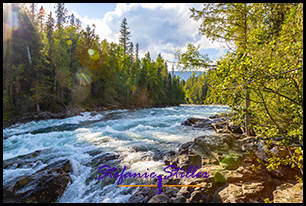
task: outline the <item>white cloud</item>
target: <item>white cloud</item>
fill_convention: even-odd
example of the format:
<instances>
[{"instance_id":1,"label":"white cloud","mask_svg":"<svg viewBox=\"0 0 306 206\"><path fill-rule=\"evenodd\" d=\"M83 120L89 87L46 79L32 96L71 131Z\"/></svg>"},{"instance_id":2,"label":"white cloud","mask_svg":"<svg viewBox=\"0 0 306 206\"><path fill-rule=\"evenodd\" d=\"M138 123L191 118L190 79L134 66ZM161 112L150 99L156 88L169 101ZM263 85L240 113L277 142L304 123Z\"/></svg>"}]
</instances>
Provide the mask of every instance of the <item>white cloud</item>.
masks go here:
<instances>
[{"instance_id":1,"label":"white cloud","mask_svg":"<svg viewBox=\"0 0 306 206\"><path fill-rule=\"evenodd\" d=\"M201 9L203 4L193 3L188 4L162 3L155 3L151 4L139 3L132 3L128 5L124 3L118 3L114 11L110 11L105 14L103 19L90 19L87 17L80 17L75 11L71 11L83 22L84 29L87 25L91 26L94 22L96 26L96 34L98 34L101 40L105 39L109 42L119 43L119 33L120 25L124 17L127 17L127 22L131 32L131 40L135 46L138 42L140 50L140 59L149 51L152 59L156 59L158 54L161 53L162 57L171 61L174 61L174 49L180 48L184 50L189 42L197 45L200 44L201 49L210 48L222 49L222 44L215 42L213 43L203 36L199 35L198 31L201 21L197 22L189 18L191 13L188 9L194 7L197 9Z\"/></svg>"}]
</instances>

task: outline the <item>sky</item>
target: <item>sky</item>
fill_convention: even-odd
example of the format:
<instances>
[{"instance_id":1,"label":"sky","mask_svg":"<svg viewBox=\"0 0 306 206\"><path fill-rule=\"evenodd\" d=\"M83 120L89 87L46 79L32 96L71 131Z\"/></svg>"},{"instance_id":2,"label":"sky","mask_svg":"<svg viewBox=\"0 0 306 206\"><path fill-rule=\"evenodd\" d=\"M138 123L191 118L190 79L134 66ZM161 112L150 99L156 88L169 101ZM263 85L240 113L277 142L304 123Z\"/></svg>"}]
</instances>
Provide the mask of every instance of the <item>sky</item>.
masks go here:
<instances>
[{"instance_id":1,"label":"sky","mask_svg":"<svg viewBox=\"0 0 306 206\"><path fill-rule=\"evenodd\" d=\"M218 42L212 42L204 36L199 34L198 29L201 23L189 18L191 14L189 8L202 9L203 5L200 3L64 3L69 15L74 12L75 17L81 20L83 29L95 23L96 27L95 33L98 34L101 40L105 39L109 42L119 43L119 31L122 20L126 17L128 26L131 33L130 41L134 43L134 49L137 42L140 50L140 58L143 58L145 53L150 52L151 59L155 60L160 52L163 58L170 61L176 61L174 58L174 50L179 48L184 52L189 42L195 45L200 45L200 53L209 55L212 61L225 54L228 50L226 46ZM38 3L38 10L42 5L45 10L47 15L51 10L55 19L55 3Z\"/></svg>"}]
</instances>

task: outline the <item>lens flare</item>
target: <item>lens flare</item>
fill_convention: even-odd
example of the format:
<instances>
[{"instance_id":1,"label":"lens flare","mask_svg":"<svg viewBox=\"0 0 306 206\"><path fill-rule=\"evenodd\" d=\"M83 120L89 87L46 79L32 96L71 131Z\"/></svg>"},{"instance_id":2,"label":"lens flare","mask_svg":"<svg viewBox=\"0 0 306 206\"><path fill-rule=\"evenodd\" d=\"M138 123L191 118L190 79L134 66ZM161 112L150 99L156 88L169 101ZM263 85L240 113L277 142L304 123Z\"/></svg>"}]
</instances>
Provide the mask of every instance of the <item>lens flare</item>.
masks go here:
<instances>
[{"instance_id":1,"label":"lens flare","mask_svg":"<svg viewBox=\"0 0 306 206\"><path fill-rule=\"evenodd\" d=\"M130 90L133 92L135 92L137 88L136 87L135 85L131 85Z\"/></svg>"},{"instance_id":2,"label":"lens flare","mask_svg":"<svg viewBox=\"0 0 306 206\"><path fill-rule=\"evenodd\" d=\"M56 76L57 82L63 87L69 88L67 87L69 87L69 83L71 78L73 75L71 72L66 69L61 68L57 68L56 71L57 72Z\"/></svg>"},{"instance_id":3,"label":"lens flare","mask_svg":"<svg viewBox=\"0 0 306 206\"><path fill-rule=\"evenodd\" d=\"M89 48L88 53L91 59L95 60L95 61L99 59L100 57L100 55L98 51L96 50L90 49Z\"/></svg>"},{"instance_id":4,"label":"lens flare","mask_svg":"<svg viewBox=\"0 0 306 206\"><path fill-rule=\"evenodd\" d=\"M18 17L17 12L15 6L11 6L13 5L10 3L8 4L6 3L2 5L6 8L5 10L7 15L3 18L6 19L6 22L3 22L3 41L7 41L7 40L11 39L13 31L16 31L19 27ZM12 8L13 7L15 8Z\"/></svg>"},{"instance_id":5,"label":"lens flare","mask_svg":"<svg viewBox=\"0 0 306 206\"><path fill-rule=\"evenodd\" d=\"M12 37L12 30L11 26L5 23L3 23L3 42L7 41L8 40Z\"/></svg>"},{"instance_id":6,"label":"lens flare","mask_svg":"<svg viewBox=\"0 0 306 206\"><path fill-rule=\"evenodd\" d=\"M80 84L85 85L89 85L91 82L92 81L90 77L85 70L85 69L82 68L78 70L75 76L77 80L78 80Z\"/></svg>"},{"instance_id":7,"label":"lens flare","mask_svg":"<svg viewBox=\"0 0 306 206\"><path fill-rule=\"evenodd\" d=\"M87 85L80 85L76 84L72 87L71 92L71 96L74 101L78 103L82 102L82 101L86 100L90 93L90 87Z\"/></svg>"},{"instance_id":8,"label":"lens flare","mask_svg":"<svg viewBox=\"0 0 306 206\"><path fill-rule=\"evenodd\" d=\"M106 53L102 53L97 49L93 47L92 42L91 42L84 37L83 37L79 39L76 47L75 54L79 61L81 65L85 68L91 69L94 70L101 68L104 64L106 64L108 60L108 56Z\"/></svg>"},{"instance_id":9,"label":"lens flare","mask_svg":"<svg viewBox=\"0 0 306 206\"><path fill-rule=\"evenodd\" d=\"M88 72L86 72L86 69L82 68L80 69L76 72L75 77L78 81L80 84L85 85L89 85L91 83L91 79L89 75L88 76Z\"/></svg>"},{"instance_id":10,"label":"lens flare","mask_svg":"<svg viewBox=\"0 0 306 206\"><path fill-rule=\"evenodd\" d=\"M89 49L88 48L88 53L90 56L94 55L95 52L93 51L95 50Z\"/></svg>"}]
</instances>

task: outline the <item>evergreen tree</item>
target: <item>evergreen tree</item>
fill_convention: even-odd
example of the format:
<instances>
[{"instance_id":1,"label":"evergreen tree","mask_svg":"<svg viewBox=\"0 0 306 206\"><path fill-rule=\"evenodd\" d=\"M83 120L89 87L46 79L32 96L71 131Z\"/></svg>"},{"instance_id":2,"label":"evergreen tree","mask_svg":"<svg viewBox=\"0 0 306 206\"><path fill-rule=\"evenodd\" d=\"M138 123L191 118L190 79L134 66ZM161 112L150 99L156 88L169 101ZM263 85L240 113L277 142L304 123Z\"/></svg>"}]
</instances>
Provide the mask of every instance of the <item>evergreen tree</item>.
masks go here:
<instances>
[{"instance_id":1,"label":"evergreen tree","mask_svg":"<svg viewBox=\"0 0 306 206\"><path fill-rule=\"evenodd\" d=\"M70 23L73 27L75 23L75 17L73 12L70 17Z\"/></svg>"},{"instance_id":2,"label":"evergreen tree","mask_svg":"<svg viewBox=\"0 0 306 206\"><path fill-rule=\"evenodd\" d=\"M64 3L57 3L55 7L55 12L57 20L56 23L58 29L60 29L65 22L67 17L66 18L67 9L65 7Z\"/></svg>"},{"instance_id":3,"label":"evergreen tree","mask_svg":"<svg viewBox=\"0 0 306 206\"><path fill-rule=\"evenodd\" d=\"M134 61L134 47L132 42L130 42L129 51L130 52L128 52L130 57L131 63L131 65Z\"/></svg>"},{"instance_id":4,"label":"evergreen tree","mask_svg":"<svg viewBox=\"0 0 306 206\"><path fill-rule=\"evenodd\" d=\"M136 43L136 55L135 53L136 62L139 58L139 45L140 44Z\"/></svg>"},{"instance_id":5,"label":"evergreen tree","mask_svg":"<svg viewBox=\"0 0 306 206\"><path fill-rule=\"evenodd\" d=\"M130 42L129 42L131 35L130 36L131 31L130 33L129 28L127 25L127 20L124 16L124 18L120 26L120 35L119 40L120 46L121 44L124 49L124 56L128 50L128 46L130 45Z\"/></svg>"},{"instance_id":6,"label":"evergreen tree","mask_svg":"<svg viewBox=\"0 0 306 206\"><path fill-rule=\"evenodd\" d=\"M42 6L37 15L32 15L31 4L12 4L12 8L5 6L3 10L4 37L3 46L3 101L4 119L27 112L50 111L58 111L64 108L67 109L75 103L85 106L106 106L116 104L124 105L129 104L153 106L154 105L167 105L180 103L183 99L179 94L183 91L179 79L168 73L167 66L160 53L155 61L151 59L149 51L141 60L139 56L139 46L137 42L135 54L133 44L129 42L130 33L125 23L125 44L108 43L106 40L100 41L99 36L95 34L95 24L82 30L80 21L72 15L66 23L66 10L63 3L56 3L56 22L52 17L51 11L47 16L45 24L43 24L44 12Z\"/></svg>"}]
</instances>

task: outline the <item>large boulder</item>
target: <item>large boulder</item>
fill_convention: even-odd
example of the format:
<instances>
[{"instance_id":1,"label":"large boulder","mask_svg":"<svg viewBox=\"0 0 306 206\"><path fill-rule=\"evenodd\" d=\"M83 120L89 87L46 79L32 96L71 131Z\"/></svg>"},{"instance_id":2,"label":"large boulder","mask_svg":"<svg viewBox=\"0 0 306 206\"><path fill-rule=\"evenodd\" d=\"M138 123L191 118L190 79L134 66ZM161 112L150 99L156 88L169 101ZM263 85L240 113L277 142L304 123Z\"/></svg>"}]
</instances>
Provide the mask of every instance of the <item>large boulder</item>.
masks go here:
<instances>
[{"instance_id":1,"label":"large boulder","mask_svg":"<svg viewBox=\"0 0 306 206\"><path fill-rule=\"evenodd\" d=\"M201 152L203 151L195 151L195 146L193 142L188 142L183 144L179 147L178 152L177 154L172 152L168 154L164 157L164 163L167 165L174 165L182 168L186 170L187 169L192 166L194 167L197 166L200 168L202 167L202 161Z\"/></svg>"},{"instance_id":2,"label":"large boulder","mask_svg":"<svg viewBox=\"0 0 306 206\"><path fill-rule=\"evenodd\" d=\"M37 157L42 152L41 150L37 150L37 151L24 155L21 155L10 159L4 160L3 161L3 169L13 169L17 168L30 167L37 162L40 161L43 161L35 157Z\"/></svg>"},{"instance_id":3,"label":"large boulder","mask_svg":"<svg viewBox=\"0 0 306 206\"><path fill-rule=\"evenodd\" d=\"M61 197L68 185L68 184L72 182L70 175L68 173L72 171L72 166L69 160L59 160L47 166L31 175L27 176L21 176L16 178L8 183L3 185L3 202L8 203L49 203L56 202L60 196Z\"/></svg>"},{"instance_id":4,"label":"large boulder","mask_svg":"<svg viewBox=\"0 0 306 206\"><path fill-rule=\"evenodd\" d=\"M277 186L275 191L273 191L273 199L274 203L303 203L303 193L302 184L300 183L294 185L294 184L289 183L285 183L278 186Z\"/></svg>"},{"instance_id":5,"label":"large boulder","mask_svg":"<svg viewBox=\"0 0 306 206\"><path fill-rule=\"evenodd\" d=\"M202 128L206 130L208 130L212 129L211 123L215 122L216 120L205 119L199 118L195 118L191 117L193 118L189 118L185 121L181 123L181 125L190 126L192 126L196 128Z\"/></svg>"},{"instance_id":6,"label":"large boulder","mask_svg":"<svg viewBox=\"0 0 306 206\"><path fill-rule=\"evenodd\" d=\"M231 130L231 133L234 133L243 134L244 130L244 127L235 125L233 122L229 122L227 128L230 132Z\"/></svg>"},{"instance_id":7,"label":"large boulder","mask_svg":"<svg viewBox=\"0 0 306 206\"><path fill-rule=\"evenodd\" d=\"M220 121L215 122L211 124L214 129L216 133L230 133L229 129L228 128L228 121L224 120L220 120Z\"/></svg>"}]
</instances>

